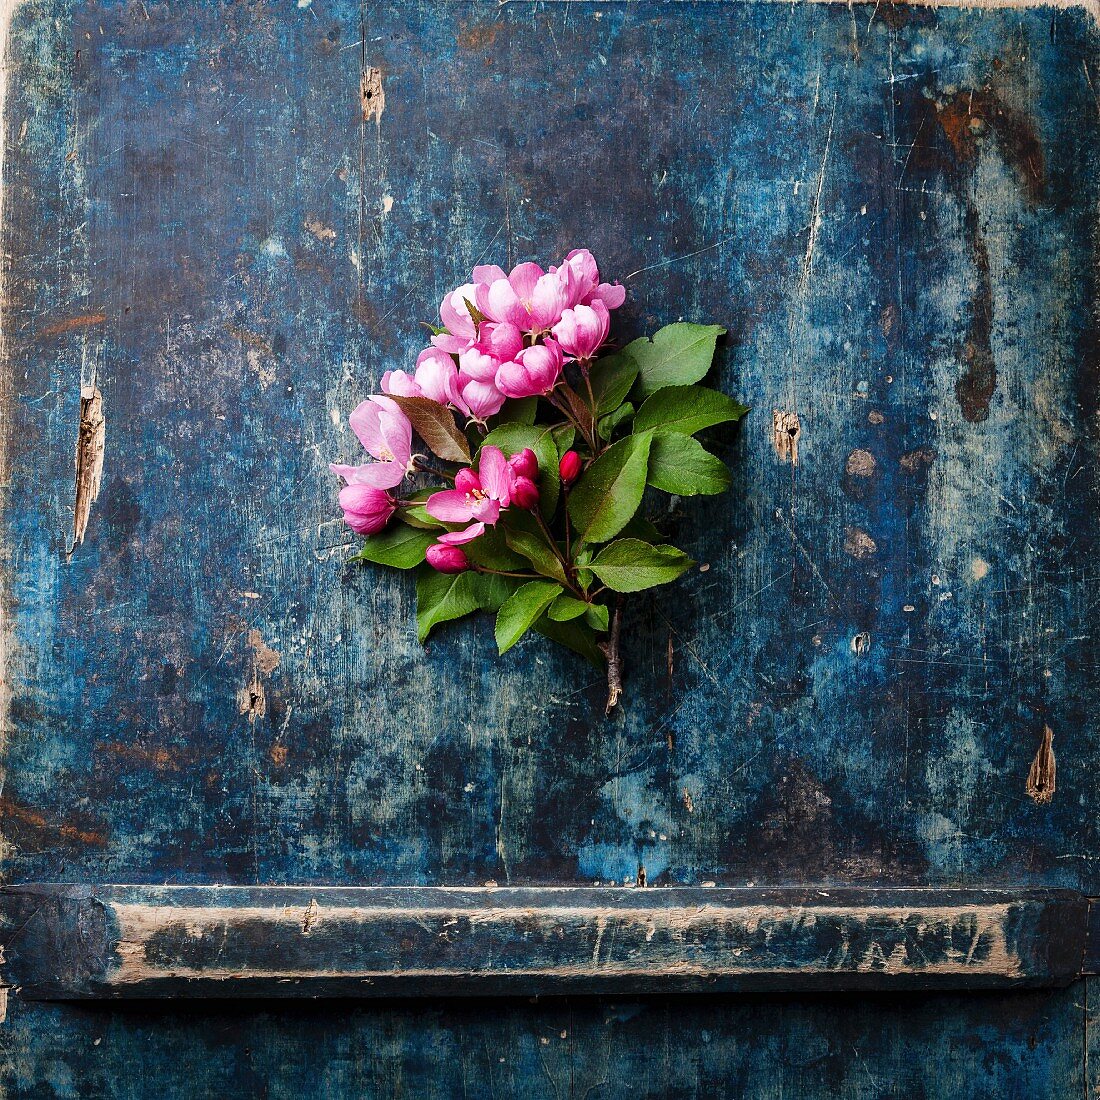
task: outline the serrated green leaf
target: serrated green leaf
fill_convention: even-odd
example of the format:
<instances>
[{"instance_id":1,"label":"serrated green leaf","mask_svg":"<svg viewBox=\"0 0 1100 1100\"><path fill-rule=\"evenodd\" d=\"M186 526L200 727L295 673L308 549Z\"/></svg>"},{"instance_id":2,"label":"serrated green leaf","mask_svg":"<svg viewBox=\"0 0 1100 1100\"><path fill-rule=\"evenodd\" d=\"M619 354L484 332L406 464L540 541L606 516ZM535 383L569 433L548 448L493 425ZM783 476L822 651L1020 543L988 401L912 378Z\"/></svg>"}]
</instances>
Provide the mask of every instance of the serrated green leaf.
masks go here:
<instances>
[{"instance_id":1,"label":"serrated green leaf","mask_svg":"<svg viewBox=\"0 0 1100 1100\"><path fill-rule=\"evenodd\" d=\"M561 561L548 544L543 533L534 520L525 512L510 513L506 517L503 531L508 547L517 554L521 555L525 566L529 563L539 573L566 586L567 582L565 571Z\"/></svg>"},{"instance_id":2,"label":"serrated green leaf","mask_svg":"<svg viewBox=\"0 0 1100 1100\"><path fill-rule=\"evenodd\" d=\"M628 348L596 360L590 367L590 380L596 404L595 409L597 416L603 416L613 411L623 402L637 378L639 371L639 365Z\"/></svg>"},{"instance_id":3,"label":"serrated green leaf","mask_svg":"<svg viewBox=\"0 0 1100 1100\"><path fill-rule=\"evenodd\" d=\"M537 395L525 398L506 400L498 416L498 425L511 424L531 425L535 423L538 400Z\"/></svg>"},{"instance_id":4,"label":"serrated green leaf","mask_svg":"<svg viewBox=\"0 0 1100 1100\"><path fill-rule=\"evenodd\" d=\"M646 399L635 416L634 431L650 430L671 431L689 435L715 425L740 419L749 409L718 391L703 386L686 385L665 387Z\"/></svg>"},{"instance_id":5,"label":"serrated green leaf","mask_svg":"<svg viewBox=\"0 0 1100 1100\"><path fill-rule=\"evenodd\" d=\"M576 430L574 426L570 424L562 424L551 429L551 433L553 438L558 452L559 460L573 445L576 434Z\"/></svg>"},{"instance_id":6,"label":"serrated green leaf","mask_svg":"<svg viewBox=\"0 0 1100 1100\"><path fill-rule=\"evenodd\" d=\"M530 581L518 588L501 606L496 618L495 635L499 653L503 654L515 644L534 624L548 607L562 592L561 585L548 581Z\"/></svg>"},{"instance_id":7,"label":"serrated green leaf","mask_svg":"<svg viewBox=\"0 0 1100 1100\"><path fill-rule=\"evenodd\" d=\"M492 431L482 440L482 447L489 445L498 447L508 458L528 447L536 454L539 464L540 511L548 521L554 516L560 492L559 457L551 428L540 425L503 424Z\"/></svg>"},{"instance_id":8,"label":"serrated green leaf","mask_svg":"<svg viewBox=\"0 0 1100 1100\"><path fill-rule=\"evenodd\" d=\"M609 630L609 609L606 605L600 604L590 604L586 612L585 619L588 625L598 632L605 633Z\"/></svg>"},{"instance_id":9,"label":"serrated green leaf","mask_svg":"<svg viewBox=\"0 0 1100 1100\"><path fill-rule=\"evenodd\" d=\"M535 630L551 640L572 650L582 656L597 668L603 668L604 658L596 643L592 629L582 620L575 620L568 622L557 622L544 615L534 626Z\"/></svg>"},{"instance_id":10,"label":"serrated green leaf","mask_svg":"<svg viewBox=\"0 0 1100 1100\"><path fill-rule=\"evenodd\" d=\"M526 559L508 548L505 530L499 524L494 527L489 527L481 536L462 547L469 559L476 564L490 569L512 571L527 568L528 564Z\"/></svg>"},{"instance_id":11,"label":"serrated green leaf","mask_svg":"<svg viewBox=\"0 0 1100 1100\"><path fill-rule=\"evenodd\" d=\"M711 454L693 437L673 432L654 434L649 457L648 482L656 488L682 496L699 495L712 495L724 492L730 487L731 477L728 468L715 456Z\"/></svg>"},{"instance_id":12,"label":"serrated green leaf","mask_svg":"<svg viewBox=\"0 0 1100 1100\"><path fill-rule=\"evenodd\" d=\"M648 458L652 437L648 433L640 435L630 435L609 447L586 471L569 495L569 514L581 538L589 542L604 542L614 537L637 511L645 487Z\"/></svg>"},{"instance_id":13,"label":"serrated green leaf","mask_svg":"<svg viewBox=\"0 0 1100 1100\"><path fill-rule=\"evenodd\" d=\"M579 586L586 594L593 583L594 577L590 570L582 568L577 570L576 575L576 581Z\"/></svg>"},{"instance_id":14,"label":"serrated green leaf","mask_svg":"<svg viewBox=\"0 0 1100 1100\"><path fill-rule=\"evenodd\" d=\"M600 418L597 426L600 437L605 440L610 440L616 428L635 415L634 405L630 402L625 402L612 412Z\"/></svg>"},{"instance_id":15,"label":"serrated green leaf","mask_svg":"<svg viewBox=\"0 0 1100 1100\"><path fill-rule=\"evenodd\" d=\"M700 381L709 371L714 355L717 338L726 331L722 326L678 322L664 327L656 332L651 340L644 337L632 342L623 350L633 356L640 369L634 389L639 395L646 396L666 387L691 384Z\"/></svg>"},{"instance_id":16,"label":"serrated green leaf","mask_svg":"<svg viewBox=\"0 0 1100 1100\"><path fill-rule=\"evenodd\" d=\"M455 575L442 574L424 565L417 575L417 614L418 640L423 643L437 624L460 618L476 610L497 611L518 586L518 582L511 578L476 573L471 571Z\"/></svg>"},{"instance_id":17,"label":"serrated green leaf","mask_svg":"<svg viewBox=\"0 0 1100 1100\"><path fill-rule=\"evenodd\" d=\"M407 416L416 432L435 455L444 461L469 464L471 457L467 440L457 425L450 409L424 397L402 397L391 397Z\"/></svg>"},{"instance_id":18,"label":"serrated green leaf","mask_svg":"<svg viewBox=\"0 0 1100 1100\"><path fill-rule=\"evenodd\" d=\"M401 569L411 569L424 561L426 549L437 539L435 534L397 523L384 531L366 539L361 550L350 560L379 564Z\"/></svg>"},{"instance_id":19,"label":"serrated green leaf","mask_svg":"<svg viewBox=\"0 0 1100 1100\"><path fill-rule=\"evenodd\" d=\"M605 547L592 562L591 569L606 586L617 592L636 592L673 581L695 563L685 554L673 546L654 546L636 539L620 539Z\"/></svg>"},{"instance_id":20,"label":"serrated green leaf","mask_svg":"<svg viewBox=\"0 0 1100 1100\"><path fill-rule=\"evenodd\" d=\"M620 532L620 537L627 538L635 538L652 543L660 543L666 541L666 538L651 521L637 513Z\"/></svg>"},{"instance_id":21,"label":"serrated green leaf","mask_svg":"<svg viewBox=\"0 0 1100 1100\"><path fill-rule=\"evenodd\" d=\"M556 622L567 622L585 615L590 605L583 601L563 593L550 606L547 612L547 616Z\"/></svg>"}]
</instances>

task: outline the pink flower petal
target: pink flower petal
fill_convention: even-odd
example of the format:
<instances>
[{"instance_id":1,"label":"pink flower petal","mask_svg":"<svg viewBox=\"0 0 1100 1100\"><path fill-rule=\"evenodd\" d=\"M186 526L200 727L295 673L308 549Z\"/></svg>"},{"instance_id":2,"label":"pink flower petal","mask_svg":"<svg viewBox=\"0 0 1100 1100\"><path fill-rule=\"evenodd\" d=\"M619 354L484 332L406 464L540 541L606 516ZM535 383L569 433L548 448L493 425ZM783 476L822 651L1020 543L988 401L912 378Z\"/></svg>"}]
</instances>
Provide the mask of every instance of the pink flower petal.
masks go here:
<instances>
[{"instance_id":1,"label":"pink flower petal","mask_svg":"<svg viewBox=\"0 0 1100 1100\"><path fill-rule=\"evenodd\" d=\"M424 507L429 515L444 522L468 522L474 518L473 506L476 499L470 494L457 490L444 490L429 497Z\"/></svg>"},{"instance_id":2,"label":"pink flower petal","mask_svg":"<svg viewBox=\"0 0 1100 1100\"><path fill-rule=\"evenodd\" d=\"M482 448L479 461L479 473L484 491L492 498L507 507L510 500L510 493L515 476L502 451L497 447L490 445Z\"/></svg>"},{"instance_id":3,"label":"pink flower petal","mask_svg":"<svg viewBox=\"0 0 1100 1100\"><path fill-rule=\"evenodd\" d=\"M544 271L540 266L532 262L526 262L516 266L509 275L508 281L518 298L525 302L530 300L539 279L544 276Z\"/></svg>"},{"instance_id":4,"label":"pink flower petal","mask_svg":"<svg viewBox=\"0 0 1100 1100\"><path fill-rule=\"evenodd\" d=\"M349 416L349 425L367 452L376 458L380 457L385 443L380 427L381 409L375 402L366 400L359 403Z\"/></svg>"},{"instance_id":5,"label":"pink flower petal","mask_svg":"<svg viewBox=\"0 0 1100 1100\"><path fill-rule=\"evenodd\" d=\"M378 489L389 489L398 485L406 475L405 466L397 462L378 462L361 467L356 479L356 483L374 487Z\"/></svg>"},{"instance_id":6,"label":"pink flower petal","mask_svg":"<svg viewBox=\"0 0 1100 1100\"><path fill-rule=\"evenodd\" d=\"M446 545L464 545L478 538L485 532L486 524L481 522L476 522L463 530L441 534L437 537L437 541Z\"/></svg>"}]
</instances>

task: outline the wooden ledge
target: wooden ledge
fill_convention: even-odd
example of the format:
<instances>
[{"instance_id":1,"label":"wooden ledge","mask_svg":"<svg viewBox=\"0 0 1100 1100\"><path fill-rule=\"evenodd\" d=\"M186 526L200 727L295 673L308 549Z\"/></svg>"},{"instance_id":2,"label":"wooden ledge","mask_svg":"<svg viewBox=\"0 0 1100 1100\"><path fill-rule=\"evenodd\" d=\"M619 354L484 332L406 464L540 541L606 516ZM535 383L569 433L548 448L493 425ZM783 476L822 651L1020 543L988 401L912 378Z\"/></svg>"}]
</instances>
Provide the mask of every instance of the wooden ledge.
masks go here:
<instances>
[{"instance_id":1,"label":"wooden ledge","mask_svg":"<svg viewBox=\"0 0 1100 1100\"><path fill-rule=\"evenodd\" d=\"M1076 892L1052 890L591 888L291 887L153 886L34 884L0 889L0 941L3 947L2 984L34 999L146 997L351 996L610 994L682 991L956 989L1059 985L1078 977L1084 965L1089 902Z\"/></svg>"}]
</instances>

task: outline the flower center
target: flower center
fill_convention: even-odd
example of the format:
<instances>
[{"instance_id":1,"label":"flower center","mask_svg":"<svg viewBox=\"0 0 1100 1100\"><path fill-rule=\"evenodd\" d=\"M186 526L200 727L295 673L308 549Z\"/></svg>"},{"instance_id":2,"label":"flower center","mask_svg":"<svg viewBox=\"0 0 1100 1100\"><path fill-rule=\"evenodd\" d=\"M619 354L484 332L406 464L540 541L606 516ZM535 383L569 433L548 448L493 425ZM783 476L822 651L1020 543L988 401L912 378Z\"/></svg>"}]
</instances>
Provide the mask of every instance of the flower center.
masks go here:
<instances>
[{"instance_id":1,"label":"flower center","mask_svg":"<svg viewBox=\"0 0 1100 1100\"><path fill-rule=\"evenodd\" d=\"M391 462L395 460L395 455L389 447L383 444L380 449L380 458L382 461Z\"/></svg>"}]
</instances>

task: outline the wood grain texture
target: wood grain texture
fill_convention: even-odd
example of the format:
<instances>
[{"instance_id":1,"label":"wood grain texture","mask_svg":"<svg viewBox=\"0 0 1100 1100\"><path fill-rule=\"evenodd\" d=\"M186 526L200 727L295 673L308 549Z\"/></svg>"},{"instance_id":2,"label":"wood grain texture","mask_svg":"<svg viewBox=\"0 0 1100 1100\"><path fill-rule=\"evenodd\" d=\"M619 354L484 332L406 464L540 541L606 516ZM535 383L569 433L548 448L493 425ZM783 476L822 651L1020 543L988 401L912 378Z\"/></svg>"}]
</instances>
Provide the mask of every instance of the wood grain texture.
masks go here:
<instances>
[{"instance_id":1,"label":"wood grain texture","mask_svg":"<svg viewBox=\"0 0 1100 1100\"><path fill-rule=\"evenodd\" d=\"M769 990L970 988L1065 984L1080 975L1085 942L1087 902L1071 892L638 889L502 888L153 887L36 885L0 891L4 984L32 998L191 996L270 996L487 995Z\"/></svg>"},{"instance_id":2,"label":"wood grain texture","mask_svg":"<svg viewBox=\"0 0 1100 1100\"><path fill-rule=\"evenodd\" d=\"M1097 29L1086 9L946 10L892 5L400 3L233 4L30 0L13 19L4 109L3 624L6 777L0 808L7 880L484 884L803 884L1056 886L1100 892L1095 644L1097 457L1096 211L1100 197ZM704 565L666 602L641 603L626 623L626 706L605 723L597 677L535 640L492 662L488 626L445 630L426 652L416 645L407 578L348 569L326 461L354 453L346 411L419 347L415 325L473 263L553 256L584 242L628 283L622 339L682 316L727 326L717 380L757 411L720 444L740 479L730 500L676 503L665 518ZM1074 991L909 1004L804 1001L567 1007L560 1041L554 1009L538 1006L206 1016L55 1008L12 997L0 1073L7 1095L340 1095L407 1095L1068 1096L1084 1091L1083 1014ZM80 391L94 382L108 426L100 494L70 563ZM1053 732L1058 787L1047 804L1028 797L1027 779L1047 725ZM798 424L797 465L776 451L773 409Z\"/></svg>"}]
</instances>

